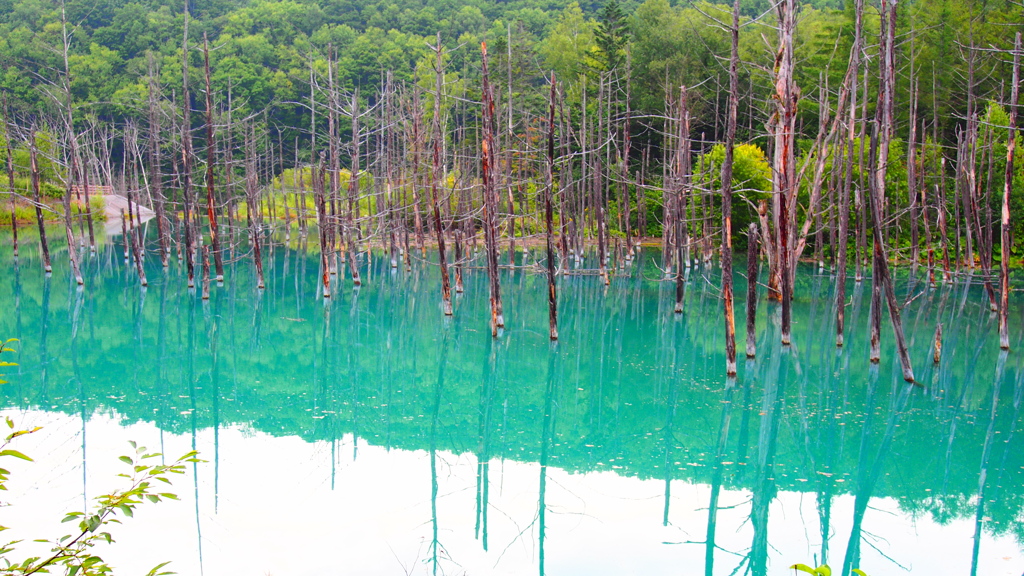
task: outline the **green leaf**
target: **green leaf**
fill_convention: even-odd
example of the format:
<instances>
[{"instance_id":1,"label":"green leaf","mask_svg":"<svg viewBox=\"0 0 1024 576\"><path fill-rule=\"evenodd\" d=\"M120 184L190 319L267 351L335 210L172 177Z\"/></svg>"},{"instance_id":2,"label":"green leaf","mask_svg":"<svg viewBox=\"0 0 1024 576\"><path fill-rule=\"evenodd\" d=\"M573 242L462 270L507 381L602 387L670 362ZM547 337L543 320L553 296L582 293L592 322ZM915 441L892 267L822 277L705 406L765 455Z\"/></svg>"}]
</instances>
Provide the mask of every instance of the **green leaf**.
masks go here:
<instances>
[{"instance_id":1,"label":"green leaf","mask_svg":"<svg viewBox=\"0 0 1024 576\"><path fill-rule=\"evenodd\" d=\"M130 457L122 455L119 458L120 461L125 463L129 465L134 465L134 462Z\"/></svg>"},{"instance_id":2,"label":"green leaf","mask_svg":"<svg viewBox=\"0 0 1024 576\"><path fill-rule=\"evenodd\" d=\"M20 452L16 450L11 449L8 449L0 451L0 457L5 456L11 456L19 458L28 461L33 461L31 458Z\"/></svg>"},{"instance_id":3,"label":"green leaf","mask_svg":"<svg viewBox=\"0 0 1024 576\"><path fill-rule=\"evenodd\" d=\"M863 571L859 569L853 569L852 572L858 576L867 576L867 574Z\"/></svg>"},{"instance_id":4,"label":"green leaf","mask_svg":"<svg viewBox=\"0 0 1024 576\"><path fill-rule=\"evenodd\" d=\"M818 575L817 570L808 566L804 564L798 564L800 563L790 566L790 569L803 572L814 575Z\"/></svg>"},{"instance_id":5,"label":"green leaf","mask_svg":"<svg viewBox=\"0 0 1024 576\"><path fill-rule=\"evenodd\" d=\"M175 572L165 571L159 571L166 566L171 562L167 561L169 562L164 562L156 566L147 573L147 576L162 576L172 574Z\"/></svg>"}]
</instances>

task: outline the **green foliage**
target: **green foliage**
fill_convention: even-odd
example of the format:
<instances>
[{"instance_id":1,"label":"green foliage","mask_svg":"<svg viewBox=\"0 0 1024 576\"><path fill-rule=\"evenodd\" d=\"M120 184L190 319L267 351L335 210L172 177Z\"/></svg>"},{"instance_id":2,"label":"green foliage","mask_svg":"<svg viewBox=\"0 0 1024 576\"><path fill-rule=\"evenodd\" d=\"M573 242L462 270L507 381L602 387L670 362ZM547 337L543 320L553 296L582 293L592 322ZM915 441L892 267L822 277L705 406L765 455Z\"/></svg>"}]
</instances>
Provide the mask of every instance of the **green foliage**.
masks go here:
<instances>
[{"instance_id":1,"label":"green foliage","mask_svg":"<svg viewBox=\"0 0 1024 576\"><path fill-rule=\"evenodd\" d=\"M826 564L821 565L815 568L812 568L807 565L798 563L790 566L791 570L803 572L816 576L831 576L832 572L830 567ZM855 568L851 572L858 576L868 576L864 571Z\"/></svg>"},{"instance_id":2,"label":"green foliage","mask_svg":"<svg viewBox=\"0 0 1024 576\"><path fill-rule=\"evenodd\" d=\"M757 220L757 203L761 200L769 198L771 190L771 169L764 151L755 144L746 143L734 146L733 185L734 197L732 222L737 248L743 249L744 235L735 233L746 230L749 223ZM713 191L716 198L720 198L721 182L721 168L725 155L725 146L717 143L710 151L699 158L698 165L703 167L703 171L698 178L699 183Z\"/></svg>"},{"instance_id":3,"label":"green foliage","mask_svg":"<svg viewBox=\"0 0 1024 576\"><path fill-rule=\"evenodd\" d=\"M629 33L626 23L626 17L617 0L608 0L598 14L598 24L595 31L595 42L598 49L597 56L598 64L601 70L608 71L618 70L623 63L625 56L625 49L629 39Z\"/></svg>"},{"instance_id":4,"label":"green foliage","mask_svg":"<svg viewBox=\"0 0 1024 576\"><path fill-rule=\"evenodd\" d=\"M597 47L595 39L595 23L585 17L582 10L577 2L571 2L561 13L550 28L549 32L538 51L544 60L546 68L554 71L557 77L563 82L576 79L585 72L587 58Z\"/></svg>"},{"instance_id":5,"label":"green foliage","mask_svg":"<svg viewBox=\"0 0 1024 576\"><path fill-rule=\"evenodd\" d=\"M16 351L8 346L18 341L17 339L9 339L0 344L0 356L5 352L12 353ZM0 368L5 367L17 366L17 363L0 360ZM8 382L2 379L3 374L0 374L0 384L5 384Z\"/></svg>"}]
</instances>

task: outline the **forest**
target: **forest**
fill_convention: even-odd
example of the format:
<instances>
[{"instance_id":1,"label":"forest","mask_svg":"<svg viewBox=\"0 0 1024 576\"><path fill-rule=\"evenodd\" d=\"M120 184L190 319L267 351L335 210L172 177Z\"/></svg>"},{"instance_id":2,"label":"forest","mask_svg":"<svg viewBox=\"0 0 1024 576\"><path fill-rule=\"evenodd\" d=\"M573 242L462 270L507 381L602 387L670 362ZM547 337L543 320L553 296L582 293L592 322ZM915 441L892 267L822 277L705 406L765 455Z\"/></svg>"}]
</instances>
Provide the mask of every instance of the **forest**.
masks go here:
<instances>
[{"instance_id":1,"label":"forest","mask_svg":"<svg viewBox=\"0 0 1024 576\"><path fill-rule=\"evenodd\" d=\"M649 239L661 238L666 279L697 263L721 259L730 374L735 372L732 278L734 248L766 257L769 296L782 304L782 342L788 343L795 265L804 258L835 269L842 300L847 268L879 285L872 298L874 359L883 292L902 357L906 354L889 264L927 265L929 283L951 282L965 271L983 279L993 312L998 310L1005 349L1009 262L1022 241L1024 182L1015 131L1024 4L1012 2L895 1L707 3L635 2L369 2L273 0L164 3L4 1L0 40L9 204L5 219L22 224L36 220L48 271L45 220L61 220L69 245L94 246L93 218L103 216L89 191L127 196L125 239L144 285L145 252L156 251L166 265L174 247L187 262L191 287L199 265L224 279L219 227L244 226L260 277L261 244L277 225L304 235L310 222L318 224L325 298L339 266L349 265L352 282L359 285L358 255L370 246L384 247L408 266L412 246L437 248L445 313L451 313L451 262L458 292L467 244L485 241L494 333L504 323L497 275L499 239L511 248L546 236L551 297L551 338L557 339L554 278L596 246L593 268L605 281ZM141 206L155 211L158 249L133 232ZM836 343L843 345L843 307L838 308ZM75 250L69 252L73 274L81 282Z\"/></svg>"}]
</instances>

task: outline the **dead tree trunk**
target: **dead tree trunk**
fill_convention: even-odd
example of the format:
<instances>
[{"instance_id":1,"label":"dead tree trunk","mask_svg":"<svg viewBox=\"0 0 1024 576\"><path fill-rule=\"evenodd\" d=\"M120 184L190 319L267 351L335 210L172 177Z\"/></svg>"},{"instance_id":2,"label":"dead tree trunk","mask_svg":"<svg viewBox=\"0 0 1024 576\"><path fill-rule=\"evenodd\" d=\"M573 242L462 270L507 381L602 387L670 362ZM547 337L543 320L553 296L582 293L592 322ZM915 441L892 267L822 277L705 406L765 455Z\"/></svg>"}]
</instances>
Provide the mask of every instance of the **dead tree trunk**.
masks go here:
<instances>
[{"instance_id":1,"label":"dead tree trunk","mask_svg":"<svg viewBox=\"0 0 1024 576\"><path fill-rule=\"evenodd\" d=\"M194 267L194 252L191 217L192 199L192 159L191 126L190 114L191 110L189 85L188 44L188 33L189 15L188 0L184 1L184 20L182 50L183 91L182 98L181 154L182 158L181 183L184 205L184 235L186 256L188 288L195 288Z\"/></svg>"},{"instance_id":2,"label":"dead tree trunk","mask_svg":"<svg viewBox=\"0 0 1024 576\"><path fill-rule=\"evenodd\" d=\"M498 272L498 257L496 232L497 222L497 194L495 173L497 155L494 147L496 127L495 125L493 89L489 81L486 43L481 43L482 57L483 110L482 173L484 189L484 225L488 272L490 288L491 320L492 336L496 337L499 329L504 327L504 320Z\"/></svg>"},{"instance_id":3,"label":"dead tree trunk","mask_svg":"<svg viewBox=\"0 0 1024 576\"><path fill-rule=\"evenodd\" d=\"M740 0L734 0L732 23L730 31L732 45L729 69L730 83L727 114L725 148L725 154L721 169L722 203L722 281L726 343L726 376L735 376L737 371L736 358L732 257L732 190L733 166L738 104L738 61Z\"/></svg>"},{"instance_id":4,"label":"dead tree trunk","mask_svg":"<svg viewBox=\"0 0 1024 576\"><path fill-rule=\"evenodd\" d=\"M203 246L202 253L202 273L201 296L202 300L208 300L210 296L210 260L209 256L210 248L209 246Z\"/></svg>"},{"instance_id":5,"label":"dead tree trunk","mask_svg":"<svg viewBox=\"0 0 1024 576\"><path fill-rule=\"evenodd\" d=\"M1010 197L1013 181L1013 163L1014 163L1017 110L1019 103L1020 73L1020 61L1022 49L1021 33L1017 31L1014 46L1013 67L1011 93L1009 104L1009 124L1007 146L1007 157L1005 171L1001 215L1000 299L999 314L999 325L1000 347L1005 350L1009 350L1008 321L1008 302L1009 294L1008 265L1011 253L1010 234Z\"/></svg>"},{"instance_id":6,"label":"dead tree trunk","mask_svg":"<svg viewBox=\"0 0 1024 576\"><path fill-rule=\"evenodd\" d=\"M777 114L773 127L774 137L774 158L773 177L778 203L777 222L778 248L778 269L780 274L782 315L781 338L783 345L789 345L791 341L791 307L794 266L791 262L793 253L790 243L793 220L791 214L794 209L798 185L795 168L795 129L796 107L799 94L793 78L794 56L793 37L796 26L796 0L781 0L777 6L780 48L775 65L775 95Z\"/></svg>"},{"instance_id":7,"label":"dead tree trunk","mask_svg":"<svg viewBox=\"0 0 1024 576\"><path fill-rule=\"evenodd\" d=\"M464 254L463 247L463 233L461 228L456 228L454 233L455 255L454 270L455 268L455 290L458 295L464 293L464 287L462 266L462 262Z\"/></svg>"},{"instance_id":8,"label":"dead tree trunk","mask_svg":"<svg viewBox=\"0 0 1024 576\"><path fill-rule=\"evenodd\" d=\"M872 215L874 220L873 228L875 272L874 285L879 283L884 291L895 336L904 379L908 382L915 382L900 318L900 311L889 272L882 232L883 219L881 206L888 162L888 150L893 128L895 79L895 50L896 0L883 0L882 21L880 40L880 88L876 113L875 136L872 140L872 146L877 148L875 158L877 158L870 190Z\"/></svg>"},{"instance_id":9,"label":"dead tree trunk","mask_svg":"<svg viewBox=\"0 0 1024 576\"><path fill-rule=\"evenodd\" d=\"M64 211L64 220L69 260L76 283L80 286L84 284L79 267L78 254L72 223L71 197L80 168L78 163L77 138L74 127L73 114L73 107L69 61L70 41L67 29L64 5L62 1L61 7L64 71L64 83L66 135L68 139L68 155L70 166L63 203ZM88 211L88 205L83 208Z\"/></svg>"},{"instance_id":10,"label":"dead tree trunk","mask_svg":"<svg viewBox=\"0 0 1024 576\"><path fill-rule=\"evenodd\" d=\"M207 193L207 212L216 277L218 283L223 281L223 266L218 229L217 216L216 212L217 208L214 195L214 179L215 145L213 121L213 101L210 77L209 50L207 36L204 31L204 62L206 93L206 129L207 151L206 181Z\"/></svg>"},{"instance_id":11,"label":"dead tree trunk","mask_svg":"<svg viewBox=\"0 0 1024 576\"><path fill-rule=\"evenodd\" d=\"M148 286L147 278L145 273L143 256L141 247L140 229L138 226L134 226L127 232L131 235L129 240L136 266L136 270L142 287ZM208 279L208 262L207 264L207 277Z\"/></svg>"},{"instance_id":12,"label":"dead tree trunk","mask_svg":"<svg viewBox=\"0 0 1024 576\"><path fill-rule=\"evenodd\" d=\"M913 54L913 45L911 43L910 97L909 132L907 150L907 167L908 195L910 202L911 252L911 265L912 275L916 275L920 257L919 248L919 221L921 212L916 191L918 187L917 181L919 177L916 160L917 152L917 111L918 105L916 81L914 77Z\"/></svg>"},{"instance_id":13,"label":"dead tree trunk","mask_svg":"<svg viewBox=\"0 0 1024 576\"><path fill-rule=\"evenodd\" d=\"M549 308L549 335L551 340L558 340L557 317L557 296L555 280L555 264L553 230L553 208L555 157L555 105L557 86L554 74L552 72L549 104L548 125L547 159L545 177L545 210L548 294Z\"/></svg>"},{"instance_id":14,"label":"dead tree trunk","mask_svg":"<svg viewBox=\"0 0 1024 576\"><path fill-rule=\"evenodd\" d=\"M13 161L12 145L11 141L13 137L12 125L9 120L8 111L7 98L5 93L3 100L4 116L4 130L6 138L6 166L8 178L8 192L10 196L10 208L12 232L13 253L13 257L16 261L19 255L18 236L18 224L16 214L16 210L15 173Z\"/></svg>"},{"instance_id":15,"label":"dead tree trunk","mask_svg":"<svg viewBox=\"0 0 1024 576\"><path fill-rule=\"evenodd\" d=\"M438 32L436 46L434 107L432 122L432 164L431 197L437 242L442 286L442 308L445 315L452 315L451 292L450 281L445 247L444 228L440 214L439 191L442 185L442 141L444 137L442 130L441 116L442 108L441 103L444 87L444 74L441 39Z\"/></svg>"},{"instance_id":16,"label":"dead tree trunk","mask_svg":"<svg viewBox=\"0 0 1024 576\"><path fill-rule=\"evenodd\" d=\"M328 235L329 226L327 216L324 183L326 176L323 156L313 172L312 184L317 219L318 233L320 244L322 285L323 297L327 299L331 298L330 271L330 247Z\"/></svg>"},{"instance_id":17,"label":"dead tree trunk","mask_svg":"<svg viewBox=\"0 0 1024 576\"><path fill-rule=\"evenodd\" d=\"M747 274L748 278L746 317L746 358L754 358L756 354L756 321L757 299L757 286L759 274L759 247L758 228L755 223L751 223L748 232Z\"/></svg>"},{"instance_id":18,"label":"dead tree trunk","mask_svg":"<svg viewBox=\"0 0 1024 576\"><path fill-rule=\"evenodd\" d=\"M844 181L842 187L839 212L840 224L838 247L836 291L836 347L844 346L845 310L850 206L850 194L853 184L854 149L857 121L857 86L863 36L863 0L855 0L855 33L853 45L851 49L848 73L848 80L850 88L850 100L847 129L848 135L846 142L847 151ZM838 108L837 115L843 114L844 110ZM861 265L857 263L857 270Z\"/></svg>"},{"instance_id":19,"label":"dead tree trunk","mask_svg":"<svg viewBox=\"0 0 1024 576\"><path fill-rule=\"evenodd\" d=\"M44 270L45 274L50 274L52 269L48 244L44 222L40 189L40 174L38 164L38 152L36 142L36 133L34 125L30 130L29 135L30 161L30 176L39 233Z\"/></svg>"},{"instance_id":20,"label":"dead tree trunk","mask_svg":"<svg viewBox=\"0 0 1024 576\"><path fill-rule=\"evenodd\" d=\"M258 200L258 177L256 169L255 130L251 126L247 134L246 149L246 196L248 201L247 214L257 279L257 288L261 290L265 288L263 266L261 250L261 235L260 212Z\"/></svg>"},{"instance_id":21,"label":"dead tree trunk","mask_svg":"<svg viewBox=\"0 0 1024 576\"><path fill-rule=\"evenodd\" d=\"M412 205L417 243L421 253L425 256L425 248L423 226L420 211L419 193L422 141L421 137L422 109L420 102L418 86L414 86L412 106L412 141L413 153L412 180Z\"/></svg>"},{"instance_id":22,"label":"dead tree trunk","mask_svg":"<svg viewBox=\"0 0 1024 576\"><path fill-rule=\"evenodd\" d=\"M360 138L358 96L358 90L353 94L351 107L352 135L352 144L353 150L351 155L349 184L348 191L348 210L345 242L349 255L348 259L353 285L360 286L361 282L358 265L358 237L360 233L358 228L359 212L359 177L360 169L359 160Z\"/></svg>"}]
</instances>

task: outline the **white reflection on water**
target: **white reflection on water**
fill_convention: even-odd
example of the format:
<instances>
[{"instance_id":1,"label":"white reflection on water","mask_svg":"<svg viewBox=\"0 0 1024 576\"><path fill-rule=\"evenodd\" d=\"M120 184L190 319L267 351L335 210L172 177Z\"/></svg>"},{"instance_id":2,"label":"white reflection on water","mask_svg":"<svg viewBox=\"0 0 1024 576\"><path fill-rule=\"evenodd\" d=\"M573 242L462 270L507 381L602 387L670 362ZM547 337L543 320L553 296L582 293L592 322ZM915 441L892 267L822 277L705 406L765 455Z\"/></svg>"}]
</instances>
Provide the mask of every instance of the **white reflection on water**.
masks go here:
<instances>
[{"instance_id":1,"label":"white reflection on water","mask_svg":"<svg viewBox=\"0 0 1024 576\"><path fill-rule=\"evenodd\" d=\"M324 442L309 444L296 437L274 437L237 426L219 430L219 462L214 463L214 431L198 431L194 442L208 463L199 465L196 486L191 471L176 479L173 489L182 501L141 506L135 517L112 530L117 543L108 550L96 550L122 574L142 574L161 561L172 560L171 569L185 575L433 574L430 456L426 451L387 450L361 443L355 460L352 435L335 445L335 490L331 490L331 446ZM548 508L545 550L547 575L702 574L709 486L676 481L672 485L671 526L662 526L664 482L619 476L612 472L571 474L549 466L546 499ZM46 412L5 410L20 426L44 426L43 431L17 440L17 447L35 458L36 462L3 462L13 472L2 515L8 539L56 537L72 526L59 524L64 512L82 508L83 481L88 498L117 486L116 474L125 471L116 456L129 453L128 438L173 457L191 450L192 436L163 433L147 422L124 425L116 414L95 414L84 427L77 417ZM494 460L491 464L489 551L475 537L477 464L473 455L438 452L438 574L531 575L538 571L538 464ZM973 524L968 518L940 526L925 516L915 519L900 511L894 499L874 499L868 514L872 521L860 565L870 574L969 574ZM786 574L792 562L812 563L819 530L813 493L780 492L771 507L769 533L769 574ZM718 518L716 574L730 575L750 546L749 492L723 490ZM985 536L979 570L982 575L1020 575L1024 557L1012 537ZM833 503L832 558L841 559L850 528L854 497L840 495ZM201 532L202 561L197 543Z\"/></svg>"}]
</instances>

